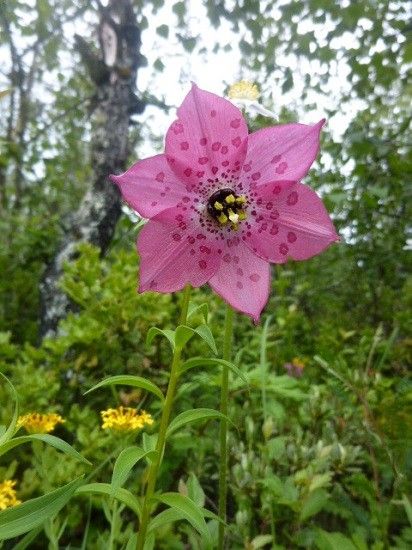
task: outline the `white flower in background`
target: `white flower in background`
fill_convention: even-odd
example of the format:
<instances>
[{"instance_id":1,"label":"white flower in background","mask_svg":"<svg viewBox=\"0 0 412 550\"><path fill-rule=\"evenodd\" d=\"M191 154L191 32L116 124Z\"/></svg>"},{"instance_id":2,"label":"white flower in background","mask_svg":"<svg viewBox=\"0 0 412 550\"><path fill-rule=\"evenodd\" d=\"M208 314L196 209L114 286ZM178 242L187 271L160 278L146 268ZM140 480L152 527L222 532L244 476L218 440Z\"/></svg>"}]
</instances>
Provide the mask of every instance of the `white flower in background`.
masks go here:
<instances>
[{"instance_id":1,"label":"white flower in background","mask_svg":"<svg viewBox=\"0 0 412 550\"><path fill-rule=\"evenodd\" d=\"M267 117L273 118L277 118L275 113L263 107L258 101L260 94L257 85L249 81L242 80L230 86L227 96L236 106L247 110L255 114L260 114Z\"/></svg>"}]
</instances>

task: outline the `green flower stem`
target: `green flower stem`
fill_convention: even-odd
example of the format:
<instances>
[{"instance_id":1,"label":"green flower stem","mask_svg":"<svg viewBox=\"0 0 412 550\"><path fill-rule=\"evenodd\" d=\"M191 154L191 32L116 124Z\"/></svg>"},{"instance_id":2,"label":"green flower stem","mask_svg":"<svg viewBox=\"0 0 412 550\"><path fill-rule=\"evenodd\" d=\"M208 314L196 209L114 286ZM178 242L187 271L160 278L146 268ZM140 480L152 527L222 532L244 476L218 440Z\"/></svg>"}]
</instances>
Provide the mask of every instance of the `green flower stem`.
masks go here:
<instances>
[{"instance_id":1,"label":"green flower stem","mask_svg":"<svg viewBox=\"0 0 412 550\"><path fill-rule=\"evenodd\" d=\"M228 423L226 419L221 419L220 424L220 454L219 477L219 491L218 514L221 521L219 524L218 550L224 549L224 542L226 515L227 491L227 480L228 462L227 449ZM226 308L225 326L223 348L223 359L230 362L232 351L233 323L233 310L228 304ZM220 410L227 418L228 412L229 376L229 371L227 366L222 366L221 399Z\"/></svg>"},{"instance_id":2,"label":"green flower stem","mask_svg":"<svg viewBox=\"0 0 412 550\"><path fill-rule=\"evenodd\" d=\"M142 508L142 513L137 541L137 550L143 550L145 541L146 533L151 514L152 499L154 495L158 472L162 461L165 445L166 434L169 423L170 416L176 391L182 349L176 347L173 356L168 387L160 421L159 432L156 447L156 455L150 467L148 477L147 485ZM188 310L191 287L187 285L184 290L182 306L180 318L180 324L186 324Z\"/></svg>"}]
</instances>

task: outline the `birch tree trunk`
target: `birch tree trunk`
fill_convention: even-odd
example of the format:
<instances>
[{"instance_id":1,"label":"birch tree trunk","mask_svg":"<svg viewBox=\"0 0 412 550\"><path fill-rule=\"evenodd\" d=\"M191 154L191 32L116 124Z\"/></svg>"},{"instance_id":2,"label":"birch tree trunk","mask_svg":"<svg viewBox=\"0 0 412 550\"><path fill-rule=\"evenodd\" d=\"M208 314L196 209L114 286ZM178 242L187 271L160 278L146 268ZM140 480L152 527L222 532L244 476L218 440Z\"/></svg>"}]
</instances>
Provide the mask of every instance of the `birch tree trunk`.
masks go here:
<instances>
[{"instance_id":1,"label":"birch tree trunk","mask_svg":"<svg viewBox=\"0 0 412 550\"><path fill-rule=\"evenodd\" d=\"M67 296L58 286L65 262L72 260L76 257L76 248L79 243L86 242L99 246L103 254L110 243L116 224L121 212L121 202L118 190L108 179L109 174L124 171L129 151L129 131L130 115L143 110L134 93L137 71L144 58L140 54L140 34L130 0L109 0L107 7L98 2L100 17L97 32L99 40L99 50L92 49L82 37L76 35L76 45L85 66L96 87L95 107L93 116L91 140L91 163L94 171L91 184L76 212L72 216L62 242L53 259L47 267L40 286L41 302L41 318L40 333L42 337L54 335L57 331L59 321L63 319L71 308L71 303Z\"/></svg>"}]
</instances>

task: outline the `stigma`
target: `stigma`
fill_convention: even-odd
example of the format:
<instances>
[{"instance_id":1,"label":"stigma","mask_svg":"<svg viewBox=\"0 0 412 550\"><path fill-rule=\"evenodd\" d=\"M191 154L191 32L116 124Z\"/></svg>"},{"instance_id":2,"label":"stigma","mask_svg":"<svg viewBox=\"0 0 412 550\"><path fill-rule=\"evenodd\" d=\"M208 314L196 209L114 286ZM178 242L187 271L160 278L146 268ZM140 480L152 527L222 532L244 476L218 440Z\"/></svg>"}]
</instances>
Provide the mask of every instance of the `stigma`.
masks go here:
<instances>
[{"instance_id":1,"label":"stigma","mask_svg":"<svg viewBox=\"0 0 412 550\"><path fill-rule=\"evenodd\" d=\"M243 195L237 195L231 188L223 188L212 194L207 203L207 210L209 214L219 225L224 226L228 225L232 230L237 230L239 222L245 220L247 216L244 207L246 203L246 197Z\"/></svg>"}]
</instances>

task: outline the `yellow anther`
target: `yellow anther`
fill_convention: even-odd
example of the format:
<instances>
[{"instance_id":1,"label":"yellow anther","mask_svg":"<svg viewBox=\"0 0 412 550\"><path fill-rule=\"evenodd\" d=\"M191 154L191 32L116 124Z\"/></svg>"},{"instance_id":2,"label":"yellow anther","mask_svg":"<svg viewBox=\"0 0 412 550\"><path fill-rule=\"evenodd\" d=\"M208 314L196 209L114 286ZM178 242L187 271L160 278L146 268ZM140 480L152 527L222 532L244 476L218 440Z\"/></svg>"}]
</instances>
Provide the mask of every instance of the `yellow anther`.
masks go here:
<instances>
[{"instance_id":1,"label":"yellow anther","mask_svg":"<svg viewBox=\"0 0 412 550\"><path fill-rule=\"evenodd\" d=\"M223 225L227 223L228 219L228 217L222 212L218 217L217 219L219 223Z\"/></svg>"},{"instance_id":2,"label":"yellow anther","mask_svg":"<svg viewBox=\"0 0 412 550\"><path fill-rule=\"evenodd\" d=\"M240 99L252 101L256 101L259 97L259 91L257 86L253 83L245 80L241 80L230 87L228 93L228 97L231 99Z\"/></svg>"},{"instance_id":3,"label":"yellow anther","mask_svg":"<svg viewBox=\"0 0 412 550\"><path fill-rule=\"evenodd\" d=\"M247 219L247 214L243 211L239 211L239 221L243 221L243 220Z\"/></svg>"},{"instance_id":4,"label":"yellow anther","mask_svg":"<svg viewBox=\"0 0 412 550\"><path fill-rule=\"evenodd\" d=\"M242 195L236 198L236 203L238 204L242 204L246 203L246 197Z\"/></svg>"},{"instance_id":5,"label":"yellow anther","mask_svg":"<svg viewBox=\"0 0 412 550\"><path fill-rule=\"evenodd\" d=\"M231 204L235 203L235 199L236 200L234 195L232 194L229 195L225 197L225 201L227 204Z\"/></svg>"},{"instance_id":6,"label":"yellow anther","mask_svg":"<svg viewBox=\"0 0 412 550\"><path fill-rule=\"evenodd\" d=\"M230 209L228 209L229 219L233 224L237 224L239 220L239 214L238 214L234 212Z\"/></svg>"},{"instance_id":7,"label":"yellow anther","mask_svg":"<svg viewBox=\"0 0 412 550\"><path fill-rule=\"evenodd\" d=\"M215 201L214 206L215 210L222 211L224 207L223 206L219 201Z\"/></svg>"},{"instance_id":8,"label":"yellow anther","mask_svg":"<svg viewBox=\"0 0 412 550\"><path fill-rule=\"evenodd\" d=\"M238 224L232 224L231 226L232 230L237 231L239 227Z\"/></svg>"}]
</instances>

